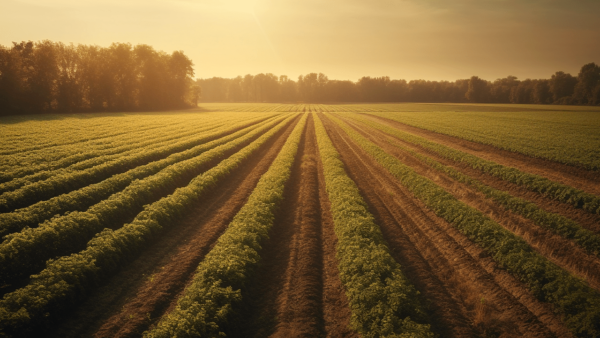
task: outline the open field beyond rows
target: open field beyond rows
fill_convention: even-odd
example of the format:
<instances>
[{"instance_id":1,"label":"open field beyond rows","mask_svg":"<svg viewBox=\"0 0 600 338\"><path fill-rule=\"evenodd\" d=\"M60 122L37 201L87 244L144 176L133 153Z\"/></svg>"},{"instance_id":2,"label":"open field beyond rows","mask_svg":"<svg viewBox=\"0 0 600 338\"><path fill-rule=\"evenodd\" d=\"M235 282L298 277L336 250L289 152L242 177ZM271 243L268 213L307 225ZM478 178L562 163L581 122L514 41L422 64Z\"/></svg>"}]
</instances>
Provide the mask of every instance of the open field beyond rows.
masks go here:
<instances>
[{"instance_id":1,"label":"open field beyond rows","mask_svg":"<svg viewBox=\"0 0 600 338\"><path fill-rule=\"evenodd\" d=\"M600 108L533 105L418 104L253 104L207 103L193 110L171 112L19 116L0 119L0 337L210 337L224 335L233 337L600 337Z\"/></svg>"}]
</instances>

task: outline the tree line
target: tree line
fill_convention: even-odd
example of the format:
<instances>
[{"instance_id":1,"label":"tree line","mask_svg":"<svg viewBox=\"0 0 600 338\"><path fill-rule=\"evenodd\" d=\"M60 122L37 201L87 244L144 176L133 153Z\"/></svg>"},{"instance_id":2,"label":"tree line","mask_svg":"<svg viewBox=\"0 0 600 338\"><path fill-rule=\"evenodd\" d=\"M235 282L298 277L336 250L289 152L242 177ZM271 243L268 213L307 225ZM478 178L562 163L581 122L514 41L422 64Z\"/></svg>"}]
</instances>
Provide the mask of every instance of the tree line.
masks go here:
<instances>
[{"instance_id":1,"label":"tree line","mask_svg":"<svg viewBox=\"0 0 600 338\"><path fill-rule=\"evenodd\" d=\"M327 76L321 73L301 74L296 82L285 75L279 77L270 73L266 74L239 76L235 78L224 78L216 77L196 80L201 90L201 101L206 102L384 102L429 102L484 103L561 104L600 105L600 67L593 62L583 66L577 77L561 71L555 73L548 79L532 79L520 80L513 76L490 81L474 76L469 79L464 79L453 81L393 80L388 77L363 77L356 81L329 80Z\"/></svg>"},{"instance_id":2,"label":"tree line","mask_svg":"<svg viewBox=\"0 0 600 338\"><path fill-rule=\"evenodd\" d=\"M133 46L127 43L115 43L105 48L97 46L65 44L48 40L35 43L31 41L18 43L14 42L10 47L0 46L0 115L10 115L28 113L59 112L156 110L196 106L199 90L193 78L194 74L193 63L181 50L168 54L143 44Z\"/></svg>"}]
</instances>

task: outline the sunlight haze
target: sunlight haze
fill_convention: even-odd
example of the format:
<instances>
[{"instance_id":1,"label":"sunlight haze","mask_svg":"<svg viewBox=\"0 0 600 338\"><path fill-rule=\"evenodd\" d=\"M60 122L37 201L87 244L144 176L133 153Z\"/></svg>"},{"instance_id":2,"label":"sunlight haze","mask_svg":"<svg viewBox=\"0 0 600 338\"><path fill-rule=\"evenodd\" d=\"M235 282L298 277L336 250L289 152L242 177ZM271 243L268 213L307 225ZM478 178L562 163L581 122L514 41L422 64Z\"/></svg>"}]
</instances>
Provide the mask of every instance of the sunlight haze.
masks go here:
<instances>
[{"instance_id":1,"label":"sunlight haze","mask_svg":"<svg viewBox=\"0 0 600 338\"><path fill-rule=\"evenodd\" d=\"M107 46L114 42L146 44L168 53L182 49L195 63L195 77L233 77L246 74L269 73L289 76L294 79L299 75L314 72L323 72L331 79L356 80L362 76L387 76L404 79L455 80L477 75L488 80L513 75L519 78L547 78L559 69L576 75L582 64L600 61L600 2L588 0L560 1L465 0L453 1L386 1L321 1L217 0L138 1L92 0L84 1L2 0L0 7L0 44L7 46L13 41L32 40L47 40Z\"/></svg>"}]
</instances>

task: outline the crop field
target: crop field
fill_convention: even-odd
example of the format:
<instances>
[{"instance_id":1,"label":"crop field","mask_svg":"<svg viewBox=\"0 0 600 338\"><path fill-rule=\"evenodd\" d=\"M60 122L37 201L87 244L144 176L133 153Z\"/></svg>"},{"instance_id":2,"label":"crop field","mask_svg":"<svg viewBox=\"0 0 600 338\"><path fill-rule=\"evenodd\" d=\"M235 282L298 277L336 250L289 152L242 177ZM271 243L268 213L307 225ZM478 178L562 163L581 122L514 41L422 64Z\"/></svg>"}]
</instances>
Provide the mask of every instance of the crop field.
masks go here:
<instances>
[{"instance_id":1,"label":"crop field","mask_svg":"<svg viewBox=\"0 0 600 338\"><path fill-rule=\"evenodd\" d=\"M0 118L0 337L377 337L600 337L600 108L559 106L448 104L262 104L206 103L193 110L171 112L22 116Z\"/></svg>"}]
</instances>

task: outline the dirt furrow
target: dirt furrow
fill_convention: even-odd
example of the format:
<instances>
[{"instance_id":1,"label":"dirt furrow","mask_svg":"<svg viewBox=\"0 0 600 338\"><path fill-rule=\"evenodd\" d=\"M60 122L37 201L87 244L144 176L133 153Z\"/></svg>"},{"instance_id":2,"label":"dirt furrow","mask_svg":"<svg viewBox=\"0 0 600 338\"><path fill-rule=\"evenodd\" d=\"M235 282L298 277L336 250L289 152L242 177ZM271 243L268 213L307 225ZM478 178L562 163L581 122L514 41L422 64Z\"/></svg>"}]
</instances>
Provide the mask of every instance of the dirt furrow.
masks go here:
<instances>
[{"instance_id":1,"label":"dirt furrow","mask_svg":"<svg viewBox=\"0 0 600 338\"><path fill-rule=\"evenodd\" d=\"M197 266L245 202L260 178L267 170L298 121L297 118L250 157L246 163L231 173L229 178L200 201L196 210L188 215L137 258L128 265L117 275L110 279L108 283L96 292L66 321L55 330L53 337L137 337L151 325L155 323L176 299L190 281Z\"/></svg>"},{"instance_id":2,"label":"dirt furrow","mask_svg":"<svg viewBox=\"0 0 600 338\"><path fill-rule=\"evenodd\" d=\"M530 201L547 211L558 214L571 219L575 221L587 229L600 234L600 215L592 214L582 209L578 209L571 205L550 199L538 193L531 191L524 187L501 179L472 168L468 164L456 162L445 158L434 152L420 146L409 143L390 135L385 136L407 148L432 158L441 163L451 167L493 188L507 192L514 196ZM349 119L345 121L351 122Z\"/></svg>"},{"instance_id":3,"label":"dirt furrow","mask_svg":"<svg viewBox=\"0 0 600 338\"><path fill-rule=\"evenodd\" d=\"M405 164L409 166L419 174L435 182L459 200L482 212L505 228L525 239L533 248L559 266L575 275L588 281L592 287L600 290L600 259L588 253L581 247L574 242L538 226L533 222L502 207L472 187L456 181L444 174L433 169L409 153L386 142L386 135L372 128L357 125L351 121L347 121L360 133L375 143L387 152L399 159Z\"/></svg>"},{"instance_id":4,"label":"dirt furrow","mask_svg":"<svg viewBox=\"0 0 600 338\"><path fill-rule=\"evenodd\" d=\"M570 334L548 304L541 303L517 280L505 271L500 269L486 253L449 224L436 216L402 186L383 168L354 143L333 123L327 123L334 143L339 149L350 175L356 182L378 220L394 254L409 278L430 302L432 316L442 335L464 336L470 330L476 334L501 334L507 337L548 337L555 336L568 337Z\"/></svg>"},{"instance_id":5,"label":"dirt furrow","mask_svg":"<svg viewBox=\"0 0 600 338\"><path fill-rule=\"evenodd\" d=\"M520 170L542 176L554 181L562 183L593 194L600 195L600 172L588 170L545 159L528 156L520 153L504 150L493 146L466 140L456 137L434 132L404 124L396 121L376 116L365 114L361 114L377 122L386 124L400 130L423 137L435 142L503 165L516 168Z\"/></svg>"},{"instance_id":6,"label":"dirt furrow","mask_svg":"<svg viewBox=\"0 0 600 338\"><path fill-rule=\"evenodd\" d=\"M322 234L322 217L323 211L321 207L317 147L312 117L308 122L292 173L289 184L286 188L284 203L277 216L268 241L261 252L262 262L254 280L244 295L246 300L235 326L231 330L228 335L234 337L334 337L349 336L348 328L331 325L330 321L337 322L344 321L344 314L349 317L348 304L336 304L337 320L326 320L325 316L329 300L338 296L331 297L327 292L338 291L325 284L330 277L326 275L331 266L324 262L325 252L331 252L333 243Z\"/></svg>"}]
</instances>

